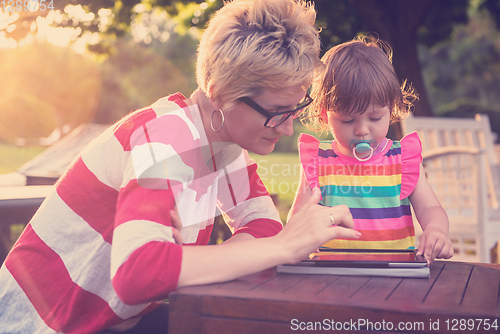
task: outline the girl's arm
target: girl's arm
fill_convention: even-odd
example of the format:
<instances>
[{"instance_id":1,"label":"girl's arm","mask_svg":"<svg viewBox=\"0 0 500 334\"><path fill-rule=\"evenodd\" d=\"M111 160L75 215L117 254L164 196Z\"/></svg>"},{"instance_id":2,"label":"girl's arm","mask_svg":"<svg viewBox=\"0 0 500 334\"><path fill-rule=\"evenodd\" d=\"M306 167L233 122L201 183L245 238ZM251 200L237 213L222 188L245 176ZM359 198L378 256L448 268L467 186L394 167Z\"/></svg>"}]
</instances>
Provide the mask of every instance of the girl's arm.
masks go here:
<instances>
[{"instance_id":1,"label":"girl's arm","mask_svg":"<svg viewBox=\"0 0 500 334\"><path fill-rule=\"evenodd\" d=\"M309 185L306 181L305 173L301 166L301 170L299 180L299 185L292 205L287 217L288 222L294 214L299 211L302 206L306 203L312 192Z\"/></svg>"},{"instance_id":2,"label":"girl's arm","mask_svg":"<svg viewBox=\"0 0 500 334\"><path fill-rule=\"evenodd\" d=\"M412 194L409 197L416 216L423 230L423 234L421 235L417 254L423 254L430 263L436 258L451 258L454 252L451 240L448 236L449 224L448 217L428 182L422 165L421 164L419 179Z\"/></svg>"}]
</instances>

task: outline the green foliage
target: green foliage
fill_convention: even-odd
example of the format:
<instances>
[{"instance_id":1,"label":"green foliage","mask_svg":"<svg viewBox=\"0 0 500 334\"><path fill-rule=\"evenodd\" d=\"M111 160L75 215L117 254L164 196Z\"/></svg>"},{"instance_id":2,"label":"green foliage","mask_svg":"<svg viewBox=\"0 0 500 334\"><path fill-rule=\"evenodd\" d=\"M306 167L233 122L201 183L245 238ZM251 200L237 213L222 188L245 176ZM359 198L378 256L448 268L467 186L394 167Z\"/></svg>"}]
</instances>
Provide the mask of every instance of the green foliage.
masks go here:
<instances>
[{"instance_id":1,"label":"green foliage","mask_svg":"<svg viewBox=\"0 0 500 334\"><path fill-rule=\"evenodd\" d=\"M61 9L68 5L82 5L87 12L91 12L95 14L96 19L90 24L73 19L67 15L65 20L59 26L74 27L79 27L82 31L99 32L103 38L100 42L90 48L95 52L99 52L108 53L110 49L106 43L109 38L122 37L132 32L132 22L138 18L141 20L141 13L151 13L161 11L168 13L169 18L173 20L176 24L176 33L183 35L187 34L192 28L200 30L204 28L213 12L222 6L222 0L192 0L188 1L176 0L135 0L103 1L87 0L75 2L75 0L61 0L58 5ZM106 9L111 10L112 18L111 22L104 24L102 19L99 15L100 9Z\"/></svg>"},{"instance_id":2,"label":"green foliage","mask_svg":"<svg viewBox=\"0 0 500 334\"><path fill-rule=\"evenodd\" d=\"M423 44L430 47L442 41L448 40L455 26L459 24L466 24L468 20L467 11L469 5L469 1L443 0L438 1L434 1L422 24L417 31L419 43Z\"/></svg>"},{"instance_id":3,"label":"green foliage","mask_svg":"<svg viewBox=\"0 0 500 334\"><path fill-rule=\"evenodd\" d=\"M317 11L317 25L322 29L320 34L323 46L323 53L337 44L350 40L360 33L375 32L383 37L385 31L394 31L399 34L417 33L419 42L431 46L448 38L454 26L458 23L466 23L467 16L468 1L442 0L429 2L420 0L417 2L413 0L386 0L382 3L369 0L314 0ZM409 6L410 3L419 7L423 7L426 13L422 22L417 22L414 32L402 18L405 12L414 10L414 7ZM373 16L372 20L383 20L379 23L385 28L373 30L373 26L363 19L362 11L377 7L380 11L366 13ZM414 39L408 36L408 42ZM399 48L398 44L392 47ZM379 15L382 11L384 15Z\"/></svg>"},{"instance_id":4,"label":"green foliage","mask_svg":"<svg viewBox=\"0 0 500 334\"><path fill-rule=\"evenodd\" d=\"M258 166L257 172L261 178L269 193L278 195L278 203L277 207L280 213L280 216L283 222L286 222L286 217L291 206L298 186L300 171L300 164L298 154L294 153L282 153L274 152L265 156L260 156L256 154L250 153L250 157L255 160Z\"/></svg>"},{"instance_id":5,"label":"green foliage","mask_svg":"<svg viewBox=\"0 0 500 334\"><path fill-rule=\"evenodd\" d=\"M351 40L360 31L366 31L367 27L359 17L351 1L347 0L340 0L336 1L326 0L318 0L314 1L317 12L317 25L321 30L320 35L322 43L322 54L332 47L343 42Z\"/></svg>"},{"instance_id":6,"label":"green foliage","mask_svg":"<svg viewBox=\"0 0 500 334\"><path fill-rule=\"evenodd\" d=\"M496 29L494 20L488 11L471 9L469 24L457 26L451 35L451 40L439 44L430 49L422 48L421 53L421 59L423 60L424 74L430 97L437 114L441 116L472 117L476 113L484 113L489 114L493 131L500 132L500 97L497 90L500 85L500 32Z\"/></svg>"},{"instance_id":7,"label":"green foliage","mask_svg":"<svg viewBox=\"0 0 500 334\"><path fill-rule=\"evenodd\" d=\"M282 136L275 146L275 151L278 152L289 153L293 153L297 154L297 145L300 134L305 133L310 134L322 140L332 137L327 133L320 133L310 129L306 127L299 122L299 120L294 120L294 131L293 135L289 137L287 136Z\"/></svg>"},{"instance_id":8,"label":"green foliage","mask_svg":"<svg viewBox=\"0 0 500 334\"><path fill-rule=\"evenodd\" d=\"M88 58L77 54L66 48L57 47L48 43L41 44L31 44L13 49L0 49L0 77L9 79L2 87L0 91L0 103L3 107L0 111L0 140L13 143L17 137L32 138L47 136L57 127L62 128L65 124L73 128L82 123L92 120L98 103L99 97L100 80L97 65Z\"/></svg>"},{"instance_id":9,"label":"green foliage","mask_svg":"<svg viewBox=\"0 0 500 334\"><path fill-rule=\"evenodd\" d=\"M102 89L100 102L94 122L109 124L113 123L132 111L150 105L160 98L178 91L189 96L191 89L186 78L173 63L153 50L122 39L115 43L116 52L101 65L102 81Z\"/></svg>"},{"instance_id":10,"label":"green foliage","mask_svg":"<svg viewBox=\"0 0 500 334\"><path fill-rule=\"evenodd\" d=\"M487 9L491 14L495 20L498 29L499 27L500 29L500 1L498 0L474 0L480 2L480 4L479 8L482 9Z\"/></svg>"}]
</instances>

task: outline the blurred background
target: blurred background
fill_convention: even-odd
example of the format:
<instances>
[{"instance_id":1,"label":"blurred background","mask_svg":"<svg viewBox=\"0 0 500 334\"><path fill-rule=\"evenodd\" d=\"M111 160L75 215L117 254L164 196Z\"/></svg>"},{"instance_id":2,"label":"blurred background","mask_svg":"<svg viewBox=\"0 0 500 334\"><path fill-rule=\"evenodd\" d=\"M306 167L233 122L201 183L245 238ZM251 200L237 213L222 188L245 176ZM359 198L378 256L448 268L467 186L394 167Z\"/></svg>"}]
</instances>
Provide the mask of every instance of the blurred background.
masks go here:
<instances>
[{"instance_id":1,"label":"blurred background","mask_svg":"<svg viewBox=\"0 0 500 334\"><path fill-rule=\"evenodd\" d=\"M214 12L224 4L222 0L191 1L169 0L124 0L120 1L63 0L11 1L0 1L0 173L10 173L83 123L111 124L133 110L149 105L159 98L178 91L188 97L195 88L195 61L198 42L205 25ZM500 133L500 0L316 0L317 18L324 51L359 34L372 33L389 42L394 52L393 62L401 82L407 79L420 96L413 113L417 116L473 117L477 113L488 114L493 132ZM259 163L261 175L271 192L278 193L288 207L293 197L293 182L298 180L296 145L298 134L307 130L297 121L294 136L280 140L273 155L262 157L254 156ZM398 127L392 130L392 136L399 137ZM276 163L282 167L272 168Z\"/></svg>"}]
</instances>

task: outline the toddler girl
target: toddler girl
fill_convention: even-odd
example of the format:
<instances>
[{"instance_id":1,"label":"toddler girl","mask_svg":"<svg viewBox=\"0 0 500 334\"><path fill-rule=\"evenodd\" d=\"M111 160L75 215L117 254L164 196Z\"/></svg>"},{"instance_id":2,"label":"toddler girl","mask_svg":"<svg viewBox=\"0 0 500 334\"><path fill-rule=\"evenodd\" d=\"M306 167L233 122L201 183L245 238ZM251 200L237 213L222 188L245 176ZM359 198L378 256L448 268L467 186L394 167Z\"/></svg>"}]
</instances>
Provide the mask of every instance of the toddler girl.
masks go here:
<instances>
[{"instance_id":1,"label":"toddler girl","mask_svg":"<svg viewBox=\"0 0 500 334\"><path fill-rule=\"evenodd\" d=\"M326 206L347 205L354 219L354 228L363 234L359 240L337 239L330 241L323 246L334 248L395 249L415 249L415 234L411 212L410 203L423 230L417 254L424 254L429 262L436 258L450 258L453 254L453 247L448 235L448 218L426 179L421 163L421 145L417 133L411 133L398 142L386 138L390 123L404 119L409 113L416 95L404 82L401 87L391 62L392 52L389 45L369 35L337 46L329 50L322 59L326 69L313 84L312 95L314 101L305 120L321 130L330 130L335 139L331 141L321 141L310 135L302 134L299 139L299 152L302 169L300 183L289 217L301 207L315 187L320 187L322 196L321 204Z\"/></svg>"}]
</instances>

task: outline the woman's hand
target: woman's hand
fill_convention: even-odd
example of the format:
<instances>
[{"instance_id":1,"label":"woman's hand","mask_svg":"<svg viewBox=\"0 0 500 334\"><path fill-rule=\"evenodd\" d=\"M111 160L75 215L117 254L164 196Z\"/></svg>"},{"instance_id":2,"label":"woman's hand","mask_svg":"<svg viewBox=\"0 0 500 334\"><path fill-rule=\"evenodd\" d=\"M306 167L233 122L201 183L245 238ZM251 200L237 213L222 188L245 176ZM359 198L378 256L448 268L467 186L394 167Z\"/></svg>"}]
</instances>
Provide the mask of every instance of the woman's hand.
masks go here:
<instances>
[{"instance_id":1,"label":"woman's hand","mask_svg":"<svg viewBox=\"0 0 500 334\"><path fill-rule=\"evenodd\" d=\"M315 188L306 203L288 221L284 228L276 237L286 249L285 250L290 255L287 263L296 263L306 258L311 253L315 251L322 245L331 239L340 238L358 239L361 235L361 233L352 229L353 225L353 218L347 206L343 205L332 207L328 207L317 205L321 197L319 188Z\"/></svg>"},{"instance_id":2,"label":"woman's hand","mask_svg":"<svg viewBox=\"0 0 500 334\"><path fill-rule=\"evenodd\" d=\"M454 255L454 251L452 243L450 239L446 233L441 230L437 228L427 227L423 232L419 240L419 245L417 255L424 255L430 265L435 258L440 258L449 259Z\"/></svg>"},{"instance_id":3,"label":"woman's hand","mask_svg":"<svg viewBox=\"0 0 500 334\"><path fill-rule=\"evenodd\" d=\"M170 210L170 217L172 224L172 229L173 237L175 241L176 244L181 245L183 244L183 240L182 236L180 232L182 228L182 223L178 214L175 210Z\"/></svg>"}]
</instances>

